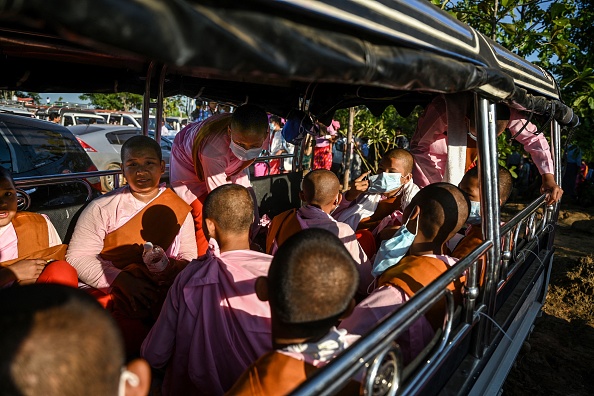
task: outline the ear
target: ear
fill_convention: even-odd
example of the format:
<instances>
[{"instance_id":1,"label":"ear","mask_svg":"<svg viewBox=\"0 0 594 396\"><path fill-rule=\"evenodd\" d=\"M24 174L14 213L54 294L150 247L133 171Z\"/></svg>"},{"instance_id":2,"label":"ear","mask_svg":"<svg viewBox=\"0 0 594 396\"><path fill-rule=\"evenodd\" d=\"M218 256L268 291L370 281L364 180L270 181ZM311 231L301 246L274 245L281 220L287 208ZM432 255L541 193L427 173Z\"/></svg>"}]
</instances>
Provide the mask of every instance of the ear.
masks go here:
<instances>
[{"instance_id":1,"label":"ear","mask_svg":"<svg viewBox=\"0 0 594 396\"><path fill-rule=\"evenodd\" d=\"M404 184L405 184L411 181L412 179L412 173L409 173L408 175L404 177L405 181Z\"/></svg>"},{"instance_id":2,"label":"ear","mask_svg":"<svg viewBox=\"0 0 594 396\"><path fill-rule=\"evenodd\" d=\"M217 239L216 224L212 219L208 218L204 218L203 221L203 231L206 231L205 234L207 240L211 238L215 239L216 240Z\"/></svg>"},{"instance_id":3,"label":"ear","mask_svg":"<svg viewBox=\"0 0 594 396\"><path fill-rule=\"evenodd\" d=\"M255 291L258 298L262 301L269 301L268 290L268 278L266 277L261 276L256 279L255 287Z\"/></svg>"},{"instance_id":4,"label":"ear","mask_svg":"<svg viewBox=\"0 0 594 396\"><path fill-rule=\"evenodd\" d=\"M343 198L343 195L339 192L337 196L336 203L336 205L340 205L341 202Z\"/></svg>"},{"instance_id":5,"label":"ear","mask_svg":"<svg viewBox=\"0 0 594 396\"><path fill-rule=\"evenodd\" d=\"M343 313L339 319L341 321L345 319L352 314L353 311L356 305L356 302L354 298L352 298L349 303L348 307L347 308Z\"/></svg>"},{"instance_id":6,"label":"ear","mask_svg":"<svg viewBox=\"0 0 594 396\"><path fill-rule=\"evenodd\" d=\"M418 232L418 219L420 212L420 208L417 204L412 210L408 221L407 227L408 231L412 232L411 229L414 226L411 224L411 220L413 220L417 219L416 222L416 226L413 228L417 230L417 234Z\"/></svg>"},{"instance_id":7,"label":"ear","mask_svg":"<svg viewBox=\"0 0 594 396\"><path fill-rule=\"evenodd\" d=\"M126 387L125 396L143 396L148 395L150 389L151 379L151 371L150 367L147 362L143 359L138 359L131 361L127 366L127 370L137 375L140 383L136 386L132 386L129 382L126 383Z\"/></svg>"},{"instance_id":8,"label":"ear","mask_svg":"<svg viewBox=\"0 0 594 396\"><path fill-rule=\"evenodd\" d=\"M161 167L161 174L164 174L165 172L166 167L165 162L164 160L161 160L160 169Z\"/></svg>"}]
</instances>

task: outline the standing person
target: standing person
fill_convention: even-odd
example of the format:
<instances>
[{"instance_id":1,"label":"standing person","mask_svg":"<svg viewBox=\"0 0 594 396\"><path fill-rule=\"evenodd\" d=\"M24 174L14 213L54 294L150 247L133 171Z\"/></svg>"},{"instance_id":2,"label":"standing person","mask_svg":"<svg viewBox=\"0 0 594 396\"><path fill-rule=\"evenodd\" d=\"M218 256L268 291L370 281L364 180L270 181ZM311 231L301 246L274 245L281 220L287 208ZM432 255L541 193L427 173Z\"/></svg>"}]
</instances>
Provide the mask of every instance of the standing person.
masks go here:
<instances>
[{"instance_id":1,"label":"standing person","mask_svg":"<svg viewBox=\"0 0 594 396\"><path fill-rule=\"evenodd\" d=\"M237 108L235 112L216 115L202 122L188 125L175 136L170 159L170 179L173 189L184 201L192 206L192 214L194 218L199 255L205 254L209 246L202 230L202 205L208 193L218 186L231 183L251 187L248 168L260 154L266 144L269 126L267 113L258 106L247 104ZM255 204L254 211L258 210Z\"/></svg>"},{"instance_id":2,"label":"standing person","mask_svg":"<svg viewBox=\"0 0 594 396\"><path fill-rule=\"evenodd\" d=\"M567 146L566 157L566 167L564 175L563 174L562 184L564 191L566 191L571 198L576 199L576 182L579 170L582 160L582 151L576 144L571 143Z\"/></svg>"},{"instance_id":3,"label":"standing person","mask_svg":"<svg viewBox=\"0 0 594 396\"><path fill-rule=\"evenodd\" d=\"M409 141L407 137L403 132L401 127L396 127L396 138L395 142L397 147L405 150L409 150Z\"/></svg>"},{"instance_id":4,"label":"standing person","mask_svg":"<svg viewBox=\"0 0 594 396\"><path fill-rule=\"evenodd\" d=\"M332 160L331 171L337 175L340 181L344 172L344 155L346 147L346 138L340 134L338 134L336 139L333 144L332 149Z\"/></svg>"},{"instance_id":5,"label":"standing person","mask_svg":"<svg viewBox=\"0 0 594 396\"><path fill-rule=\"evenodd\" d=\"M332 165L332 147L331 141L332 137L336 135L337 131L340 127L340 123L333 119L329 127L319 122L319 135L316 139L316 143L314 148L313 167L312 169L325 169L330 170Z\"/></svg>"},{"instance_id":6,"label":"standing person","mask_svg":"<svg viewBox=\"0 0 594 396\"><path fill-rule=\"evenodd\" d=\"M57 124L61 124L61 117L59 113L58 113L53 112L49 114L49 121Z\"/></svg>"},{"instance_id":7,"label":"standing person","mask_svg":"<svg viewBox=\"0 0 594 396\"><path fill-rule=\"evenodd\" d=\"M279 116L272 115L269 120L270 136L272 137L270 145L270 155L276 156L281 154L286 153L285 146L285 141L282 135L282 129L281 120ZM273 159L269 161L269 175L280 174L281 164L281 159Z\"/></svg>"},{"instance_id":8,"label":"standing person","mask_svg":"<svg viewBox=\"0 0 594 396\"><path fill-rule=\"evenodd\" d=\"M445 95L437 95L427 107L424 113L418 120L417 129L410 142L410 152L414 155L415 164L413 175L416 184L421 188L429 184L442 181L447 167L448 151L448 119ZM498 135L508 129L515 138L531 156L541 175L541 193L547 193L547 204L558 202L564 192L555 182L553 161L548 143L542 134L536 134L537 127L525 119L522 113L505 105L498 105L497 110L497 123ZM476 157L476 130L474 112L471 108L466 120L467 135L466 168L462 171L467 171Z\"/></svg>"}]
</instances>

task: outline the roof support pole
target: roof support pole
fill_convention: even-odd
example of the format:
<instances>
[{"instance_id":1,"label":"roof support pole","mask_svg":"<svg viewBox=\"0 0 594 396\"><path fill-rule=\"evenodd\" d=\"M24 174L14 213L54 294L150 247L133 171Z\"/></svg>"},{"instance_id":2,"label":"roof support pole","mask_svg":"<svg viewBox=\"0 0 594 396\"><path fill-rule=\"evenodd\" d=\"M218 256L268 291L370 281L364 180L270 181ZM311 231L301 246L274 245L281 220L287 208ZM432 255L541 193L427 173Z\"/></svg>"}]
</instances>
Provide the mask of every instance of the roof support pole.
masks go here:
<instances>
[{"instance_id":1,"label":"roof support pole","mask_svg":"<svg viewBox=\"0 0 594 396\"><path fill-rule=\"evenodd\" d=\"M155 66L154 61L151 61L147 69L146 79L145 84L145 89L143 98L142 119L142 134L148 137L149 121L150 110L151 98L151 83L154 67Z\"/></svg>"},{"instance_id":2,"label":"roof support pole","mask_svg":"<svg viewBox=\"0 0 594 396\"><path fill-rule=\"evenodd\" d=\"M155 135L155 139L159 144L161 141L161 127L163 123L164 116L163 112L164 106L164 84L167 66L163 65L160 71L159 77L158 88L157 102L156 107L157 109L156 114Z\"/></svg>"},{"instance_id":3,"label":"roof support pole","mask_svg":"<svg viewBox=\"0 0 594 396\"><path fill-rule=\"evenodd\" d=\"M482 229L485 240L490 240L493 244L492 248L487 251L484 287L478 301L487 308L483 311L492 318L495 312L497 285L497 274L500 264L501 243L500 234L500 218L498 178L497 138L495 105L483 98L476 99L475 93L474 105L478 128L477 145L479 149L479 179L481 199L481 205ZM492 328L493 324L485 318L481 318L478 324L477 332L472 345L472 353L479 358L483 356L486 347L490 342Z\"/></svg>"}]
</instances>

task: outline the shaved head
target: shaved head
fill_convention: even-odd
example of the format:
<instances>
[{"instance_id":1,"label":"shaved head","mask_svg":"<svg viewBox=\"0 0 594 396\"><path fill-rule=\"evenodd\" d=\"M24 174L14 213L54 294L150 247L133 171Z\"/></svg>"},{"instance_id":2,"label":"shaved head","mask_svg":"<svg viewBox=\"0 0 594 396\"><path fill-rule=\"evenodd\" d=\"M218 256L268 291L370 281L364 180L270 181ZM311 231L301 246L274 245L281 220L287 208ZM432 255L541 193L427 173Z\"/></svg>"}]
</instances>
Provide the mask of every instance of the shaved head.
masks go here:
<instances>
[{"instance_id":1,"label":"shaved head","mask_svg":"<svg viewBox=\"0 0 594 396\"><path fill-rule=\"evenodd\" d=\"M502 206L505 203L511 194L513 187L513 178L510 172L506 168L499 166L498 169L498 186L499 198ZM465 174L461 183L467 179L472 179L476 181L473 185L475 185L478 190L479 182L478 167L474 167L465 173ZM478 197L480 195L479 191L475 191L473 195Z\"/></svg>"},{"instance_id":2,"label":"shaved head","mask_svg":"<svg viewBox=\"0 0 594 396\"><path fill-rule=\"evenodd\" d=\"M271 263L268 275L268 292L271 309L276 318L283 324L290 325L295 335L309 337L318 334L325 334L348 308L358 286L359 276L354 260L341 241L333 234L327 230L311 228L302 231L292 236L280 247Z\"/></svg>"},{"instance_id":3,"label":"shaved head","mask_svg":"<svg viewBox=\"0 0 594 396\"><path fill-rule=\"evenodd\" d=\"M404 177L408 174L412 173L414 162L413 155L408 151L400 148L392 149L385 153L382 159L386 158L395 160L400 162L400 167L404 170L403 175Z\"/></svg>"},{"instance_id":4,"label":"shaved head","mask_svg":"<svg viewBox=\"0 0 594 396\"><path fill-rule=\"evenodd\" d=\"M123 341L118 328L109 314L91 297L80 290L53 284L36 284L0 290L0 330L0 394L57 396L80 395L116 395L121 371L125 361Z\"/></svg>"},{"instance_id":5,"label":"shaved head","mask_svg":"<svg viewBox=\"0 0 594 396\"><path fill-rule=\"evenodd\" d=\"M428 185L419 191L412 200L405 210L403 217L406 219L417 205L420 209L419 220L419 230L427 239L431 239L437 243L443 243L450 239L465 223L469 214L470 203L467 197L459 188L454 185L449 183L442 182Z\"/></svg>"},{"instance_id":6,"label":"shaved head","mask_svg":"<svg viewBox=\"0 0 594 396\"><path fill-rule=\"evenodd\" d=\"M220 228L226 232L235 233L240 233L249 232L250 227L254 219L254 204L250 193L245 187L235 184L227 184L218 187L209 193L204 203L203 210L203 218L212 220L217 223Z\"/></svg>"},{"instance_id":7,"label":"shaved head","mask_svg":"<svg viewBox=\"0 0 594 396\"><path fill-rule=\"evenodd\" d=\"M266 136L268 129L268 116L264 110L258 106L250 104L247 104L240 106L233 112L231 120L231 128L235 131L244 135L263 137Z\"/></svg>"},{"instance_id":8,"label":"shaved head","mask_svg":"<svg viewBox=\"0 0 594 396\"><path fill-rule=\"evenodd\" d=\"M302 188L304 199L308 204L322 206L330 204L336 199L340 191L340 183L337 176L331 171L323 169L319 169L308 173L304 178L302 182Z\"/></svg>"}]
</instances>

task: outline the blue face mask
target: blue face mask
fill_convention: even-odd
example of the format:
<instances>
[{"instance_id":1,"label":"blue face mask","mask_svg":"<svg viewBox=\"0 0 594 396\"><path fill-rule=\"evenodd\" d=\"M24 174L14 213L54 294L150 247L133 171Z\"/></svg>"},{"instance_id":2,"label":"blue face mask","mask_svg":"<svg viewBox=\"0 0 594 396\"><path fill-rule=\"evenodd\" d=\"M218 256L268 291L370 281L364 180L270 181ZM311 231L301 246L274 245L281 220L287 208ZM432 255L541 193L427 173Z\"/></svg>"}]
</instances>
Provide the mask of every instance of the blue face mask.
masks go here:
<instances>
[{"instance_id":1,"label":"blue face mask","mask_svg":"<svg viewBox=\"0 0 594 396\"><path fill-rule=\"evenodd\" d=\"M467 220L467 223L473 225L481 223L480 208L480 202L475 201L471 201L469 216Z\"/></svg>"},{"instance_id":2,"label":"blue face mask","mask_svg":"<svg viewBox=\"0 0 594 396\"><path fill-rule=\"evenodd\" d=\"M392 173L382 172L375 175L369 176L369 187L367 192L371 193L376 194L384 193L393 191L401 187L401 173Z\"/></svg>"},{"instance_id":3,"label":"blue face mask","mask_svg":"<svg viewBox=\"0 0 594 396\"><path fill-rule=\"evenodd\" d=\"M238 145L231 139L230 148L233 153L236 157L242 161L248 161L254 159L258 157L262 151L261 147L249 149L246 149Z\"/></svg>"},{"instance_id":4,"label":"blue face mask","mask_svg":"<svg viewBox=\"0 0 594 396\"><path fill-rule=\"evenodd\" d=\"M417 217L417 229L413 235L407 228L408 220L395 234L391 239L383 241L376 255L372 270L372 275L377 278L378 277L389 268L397 264L405 255L408 251L414 240L418 231L418 223L419 219Z\"/></svg>"}]
</instances>

